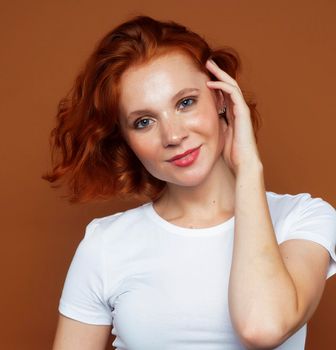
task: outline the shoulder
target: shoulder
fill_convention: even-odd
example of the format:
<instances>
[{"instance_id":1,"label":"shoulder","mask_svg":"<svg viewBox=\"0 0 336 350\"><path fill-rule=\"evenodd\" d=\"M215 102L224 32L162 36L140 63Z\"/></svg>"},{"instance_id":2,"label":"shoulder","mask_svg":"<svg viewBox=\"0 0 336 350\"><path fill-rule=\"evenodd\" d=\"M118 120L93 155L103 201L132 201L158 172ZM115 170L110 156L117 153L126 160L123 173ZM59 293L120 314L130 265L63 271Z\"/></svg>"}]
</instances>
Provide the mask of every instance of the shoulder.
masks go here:
<instances>
[{"instance_id":1,"label":"shoulder","mask_svg":"<svg viewBox=\"0 0 336 350\"><path fill-rule=\"evenodd\" d=\"M84 240L104 240L108 237L109 238L116 238L121 234L125 235L125 233L130 231L130 229L143 219L143 208L147 203L133 208L119 212L109 215L101 217L95 218L88 223L85 229Z\"/></svg>"},{"instance_id":2,"label":"shoulder","mask_svg":"<svg viewBox=\"0 0 336 350\"><path fill-rule=\"evenodd\" d=\"M85 269L90 267L91 270L95 270L97 274L101 271L105 263L107 256L117 259L120 254L125 251L125 246L129 246L131 242L135 244L138 240L136 233L136 223L142 216L142 206L121 212L117 212L113 214L101 217L94 218L86 225L84 234L77 247L73 260L73 264L86 266Z\"/></svg>"},{"instance_id":3,"label":"shoulder","mask_svg":"<svg viewBox=\"0 0 336 350\"><path fill-rule=\"evenodd\" d=\"M334 207L327 201L320 197L314 197L309 193L287 194L281 194L270 191L266 191L267 198L270 210L275 216L293 216L302 214L311 215L319 214L324 213L329 214L331 217L336 216L336 212Z\"/></svg>"},{"instance_id":4,"label":"shoulder","mask_svg":"<svg viewBox=\"0 0 336 350\"><path fill-rule=\"evenodd\" d=\"M279 194L272 192L267 192L267 197L271 216L275 229L279 243L289 239L298 238L309 239L320 242L332 252L336 242L336 210L332 205L320 197L313 197L310 193L288 194Z\"/></svg>"},{"instance_id":5,"label":"shoulder","mask_svg":"<svg viewBox=\"0 0 336 350\"><path fill-rule=\"evenodd\" d=\"M288 194L277 194L273 192L268 192L267 197L274 226L279 244L291 240L296 240L296 243L291 242L290 245L295 245L294 251L298 253L300 249L309 253L312 258L314 249L319 257L323 255L312 244L308 250L307 246L308 242L303 242L302 240L315 242L324 247L329 253L331 258L327 276L329 277L336 272L336 255L335 251L336 243L336 209L329 203L320 197L313 197L310 193ZM312 260L317 261L317 257Z\"/></svg>"}]
</instances>

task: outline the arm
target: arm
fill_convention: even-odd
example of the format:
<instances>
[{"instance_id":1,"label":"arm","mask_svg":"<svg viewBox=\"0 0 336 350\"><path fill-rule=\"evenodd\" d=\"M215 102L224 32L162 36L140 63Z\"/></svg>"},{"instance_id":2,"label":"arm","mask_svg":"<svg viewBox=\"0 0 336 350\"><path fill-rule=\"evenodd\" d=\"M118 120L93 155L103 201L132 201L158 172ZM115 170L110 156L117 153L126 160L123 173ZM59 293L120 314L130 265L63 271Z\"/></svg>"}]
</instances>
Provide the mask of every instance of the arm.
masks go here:
<instances>
[{"instance_id":1,"label":"arm","mask_svg":"<svg viewBox=\"0 0 336 350\"><path fill-rule=\"evenodd\" d=\"M264 182L263 169L255 139L249 108L237 83L231 76L217 66L214 62L208 61L205 66L217 77L219 81L206 81L209 89L220 89L223 93L228 123L223 122L224 144L222 154L225 162L235 175L235 227L232 263L229 284L229 308L233 326L248 349L261 349L274 348L283 342L304 324L312 315L317 306L323 292L329 260L329 252L317 243L296 239L290 240L278 245L269 211Z\"/></svg>"},{"instance_id":2,"label":"arm","mask_svg":"<svg viewBox=\"0 0 336 350\"><path fill-rule=\"evenodd\" d=\"M229 300L230 314L235 327L248 348L272 348L280 344L307 322L317 307L324 288L326 273L329 261L329 254L326 249L316 243L302 240L292 240L284 242L280 247L277 243L268 207L264 185L262 165L257 162L237 172L236 183L235 228L234 246L229 287Z\"/></svg>"},{"instance_id":3,"label":"arm","mask_svg":"<svg viewBox=\"0 0 336 350\"><path fill-rule=\"evenodd\" d=\"M104 245L103 237L99 233L98 227L96 218L87 225L85 232L85 236L77 247L75 254L68 270L58 308L59 312L59 316L57 328L53 346L53 350L104 350L112 325L112 318L110 306L108 300L106 273Z\"/></svg>"},{"instance_id":4,"label":"arm","mask_svg":"<svg viewBox=\"0 0 336 350\"><path fill-rule=\"evenodd\" d=\"M106 346L109 335L111 330L111 326L105 325L96 325L86 324L69 318L59 314L59 318L55 337L53 345L52 350L104 350Z\"/></svg>"}]
</instances>

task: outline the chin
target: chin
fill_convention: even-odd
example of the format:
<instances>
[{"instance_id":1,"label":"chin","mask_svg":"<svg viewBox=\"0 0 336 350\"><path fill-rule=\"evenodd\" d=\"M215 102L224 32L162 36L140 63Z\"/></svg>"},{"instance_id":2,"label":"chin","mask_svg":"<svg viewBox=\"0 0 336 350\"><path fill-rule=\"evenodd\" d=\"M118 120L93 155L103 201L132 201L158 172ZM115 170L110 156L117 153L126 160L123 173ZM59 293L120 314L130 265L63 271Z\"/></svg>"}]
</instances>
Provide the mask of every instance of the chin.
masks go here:
<instances>
[{"instance_id":1,"label":"chin","mask_svg":"<svg viewBox=\"0 0 336 350\"><path fill-rule=\"evenodd\" d=\"M207 179L209 175L209 171L206 172L202 171L195 171L195 170L188 174L182 174L177 178L172 179L172 178L163 180L169 183L177 186L186 187L196 187L200 185Z\"/></svg>"},{"instance_id":2,"label":"chin","mask_svg":"<svg viewBox=\"0 0 336 350\"><path fill-rule=\"evenodd\" d=\"M213 159L205 161L201 161L200 163L190 167L184 167L174 169L168 168L155 169L156 171L152 168L147 168L151 175L160 180L172 185L184 187L196 187L200 185L205 181L210 178L215 166L219 159L219 157Z\"/></svg>"}]
</instances>

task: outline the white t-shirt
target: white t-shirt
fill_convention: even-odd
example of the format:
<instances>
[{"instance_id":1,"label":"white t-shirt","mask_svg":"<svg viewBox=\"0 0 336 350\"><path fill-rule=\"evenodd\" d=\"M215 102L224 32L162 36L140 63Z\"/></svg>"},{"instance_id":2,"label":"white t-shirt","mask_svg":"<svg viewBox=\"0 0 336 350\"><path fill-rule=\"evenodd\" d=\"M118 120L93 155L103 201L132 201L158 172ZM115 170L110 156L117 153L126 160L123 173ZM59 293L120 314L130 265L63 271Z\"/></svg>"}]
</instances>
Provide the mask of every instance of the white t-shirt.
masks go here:
<instances>
[{"instance_id":1,"label":"white t-shirt","mask_svg":"<svg viewBox=\"0 0 336 350\"><path fill-rule=\"evenodd\" d=\"M117 337L112 345L118 350L231 350L244 349L232 327L228 310L228 284L233 247L234 217L218 225L207 228L184 228L173 224L160 217L150 202L133 209L92 220L86 227L85 236L78 246L67 274L59 306L60 313L68 317L88 324L105 325L113 325L112 332ZM320 198L313 198L307 192L295 195L266 192L272 220L278 243L291 239L307 239L319 243L329 251L331 257L327 278L336 273L336 211L329 203ZM278 348L282 350L303 350L306 336L306 324Z\"/></svg>"}]
</instances>

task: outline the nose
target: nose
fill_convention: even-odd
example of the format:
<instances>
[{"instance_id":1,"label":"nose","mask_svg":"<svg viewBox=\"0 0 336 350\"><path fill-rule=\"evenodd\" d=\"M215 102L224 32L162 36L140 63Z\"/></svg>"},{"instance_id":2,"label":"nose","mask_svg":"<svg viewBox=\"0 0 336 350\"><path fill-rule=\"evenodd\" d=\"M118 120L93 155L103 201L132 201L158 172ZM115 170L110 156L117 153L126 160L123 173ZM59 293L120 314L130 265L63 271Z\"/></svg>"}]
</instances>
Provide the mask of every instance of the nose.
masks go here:
<instances>
[{"instance_id":1,"label":"nose","mask_svg":"<svg viewBox=\"0 0 336 350\"><path fill-rule=\"evenodd\" d=\"M179 145L182 141L184 139L188 136L188 131L184 123L181 119L181 116L169 116L166 120L162 120L161 127L161 131L162 145L165 147L176 145Z\"/></svg>"}]
</instances>

